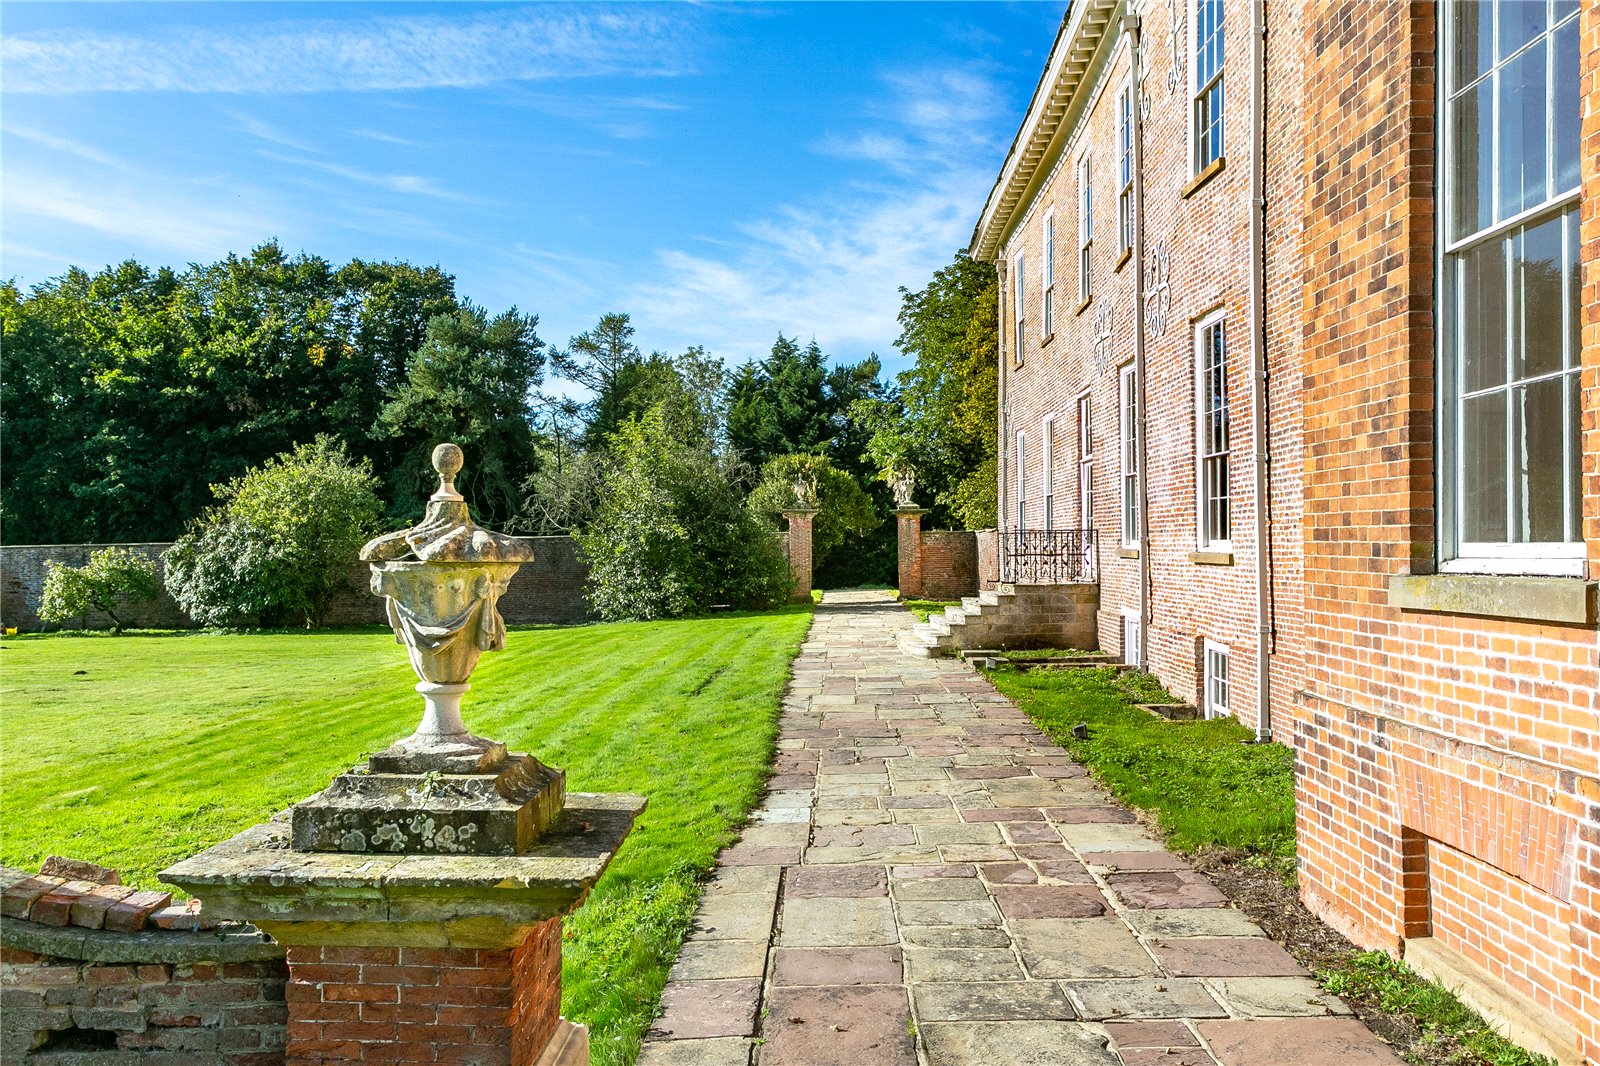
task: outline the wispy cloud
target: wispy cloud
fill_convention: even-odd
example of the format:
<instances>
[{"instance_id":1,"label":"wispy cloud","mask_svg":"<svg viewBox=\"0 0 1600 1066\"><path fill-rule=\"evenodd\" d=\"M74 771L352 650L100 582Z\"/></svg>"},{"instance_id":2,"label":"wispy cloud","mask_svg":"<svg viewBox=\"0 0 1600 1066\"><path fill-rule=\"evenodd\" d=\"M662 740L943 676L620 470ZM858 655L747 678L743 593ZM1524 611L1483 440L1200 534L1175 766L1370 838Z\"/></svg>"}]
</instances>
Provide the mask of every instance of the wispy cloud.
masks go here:
<instances>
[{"instance_id":1,"label":"wispy cloud","mask_svg":"<svg viewBox=\"0 0 1600 1066\"><path fill-rule=\"evenodd\" d=\"M8 35L0 44L8 92L62 94L102 91L154 91L234 93L366 92L473 86L619 73L641 76L669 76L689 70L690 17L682 9L627 5L611 8L544 6L478 14L329 20L293 20L223 31L181 25L143 34L56 32Z\"/></svg>"},{"instance_id":2,"label":"wispy cloud","mask_svg":"<svg viewBox=\"0 0 1600 1066\"><path fill-rule=\"evenodd\" d=\"M778 332L816 338L829 353L856 359L872 348L892 357L885 340L897 336L898 287L918 288L968 240L972 221L1005 146L995 136L1003 129L998 88L975 70L945 69L924 74L900 72L884 78L887 92L866 127L828 135L813 150L879 164L860 180L739 225L732 240L658 251L656 275L629 292L623 305L636 309L642 331L690 343L698 341L734 360L764 354Z\"/></svg>"},{"instance_id":3,"label":"wispy cloud","mask_svg":"<svg viewBox=\"0 0 1600 1066\"><path fill-rule=\"evenodd\" d=\"M228 117L233 120L239 130L255 138L304 152L321 153L322 149L316 147L305 140L282 132L264 121L239 111L228 110Z\"/></svg>"},{"instance_id":4,"label":"wispy cloud","mask_svg":"<svg viewBox=\"0 0 1600 1066\"><path fill-rule=\"evenodd\" d=\"M7 175L4 205L9 227L19 217L43 220L56 227L64 225L97 232L123 241L152 245L192 258L214 258L260 241L266 232L258 216L215 205L189 195L190 190L175 188L159 195L146 188L126 189L65 183L57 175L47 176L23 173ZM14 255L20 250L7 243L7 252Z\"/></svg>"},{"instance_id":5,"label":"wispy cloud","mask_svg":"<svg viewBox=\"0 0 1600 1066\"><path fill-rule=\"evenodd\" d=\"M365 128L350 131L352 135L366 139L394 145L409 147L420 147L420 142L397 136L383 131Z\"/></svg>"},{"instance_id":6,"label":"wispy cloud","mask_svg":"<svg viewBox=\"0 0 1600 1066\"><path fill-rule=\"evenodd\" d=\"M26 127L8 126L4 129L5 135L19 138L63 154L124 174L133 173L135 169L129 162L78 141Z\"/></svg>"},{"instance_id":7,"label":"wispy cloud","mask_svg":"<svg viewBox=\"0 0 1600 1066\"><path fill-rule=\"evenodd\" d=\"M476 202L476 198L440 187L436 179L414 175L377 173L329 161L292 155L269 150L258 150L258 155L292 165L333 175L347 180L404 194L414 194L461 202Z\"/></svg>"}]
</instances>

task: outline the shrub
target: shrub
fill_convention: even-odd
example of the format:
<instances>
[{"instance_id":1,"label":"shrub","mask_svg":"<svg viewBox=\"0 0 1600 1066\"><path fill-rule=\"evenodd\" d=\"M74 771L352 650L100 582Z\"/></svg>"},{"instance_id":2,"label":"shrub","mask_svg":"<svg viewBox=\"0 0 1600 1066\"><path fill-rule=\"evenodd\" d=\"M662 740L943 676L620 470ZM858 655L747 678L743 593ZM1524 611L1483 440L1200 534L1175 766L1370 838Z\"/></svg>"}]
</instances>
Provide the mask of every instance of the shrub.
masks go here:
<instances>
[{"instance_id":1,"label":"shrub","mask_svg":"<svg viewBox=\"0 0 1600 1066\"><path fill-rule=\"evenodd\" d=\"M796 453L773 458L762 467L761 477L748 502L750 509L769 526L776 527L784 511L794 509L799 503L794 489L797 480L813 484L815 499L808 504L819 509L813 523L812 546L814 566L819 567L829 554L843 543L849 535L862 536L874 530L881 522L870 496L852 476L834 466L827 457L805 453Z\"/></svg>"},{"instance_id":2,"label":"shrub","mask_svg":"<svg viewBox=\"0 0 1600 1066\"><path fill-rule=\"evenodd\" d=\"M231 624L248 620L261 625L321 624L364 543L376 530L381 505L368 461L352 462L342 444L324 435L279 455L227 484L212 488L220 503L203 514L166 554L166 587L183 610L203 625Z\"/></svg>"},{"instance_id":3,"label":"shrub","mask_svg":"<svg viewBox=\"0 0 1600 1066\"><path fill-rule=\"evenodd\" d=\"M626 423L610 438L610 461L598 510L576 538L590 569L588 587L591 604L605 620L675 617L720 604L749 609L765 608L786 600L790 586L788 564L774 536L745 506L732 469L702 447L684 443L669 429L660 407Z\"/></svg>"},{"instance_id":4,"label":"shrub","mask_svg":"<svg viewBox=\"0 0 1600 1066\"><path fill-rule=\"evenodd\" d=\"M38 615L42 620L58 624L84 615L92 608L111 617L113 632L120 632L124 624L117 613L122 604L150 600L159 592L153 562L125 548L108 547L92 554L84 567L72 567L53 561L47 563Z\"/></svg>"}]
</instances>

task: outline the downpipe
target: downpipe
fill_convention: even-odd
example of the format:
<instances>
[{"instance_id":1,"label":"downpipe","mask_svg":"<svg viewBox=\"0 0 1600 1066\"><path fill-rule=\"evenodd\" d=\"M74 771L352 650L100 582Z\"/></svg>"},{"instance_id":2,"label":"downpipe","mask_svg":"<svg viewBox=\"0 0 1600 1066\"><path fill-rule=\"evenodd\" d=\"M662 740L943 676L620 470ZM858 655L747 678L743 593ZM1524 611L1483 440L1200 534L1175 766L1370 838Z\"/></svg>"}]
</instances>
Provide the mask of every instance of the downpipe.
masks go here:
<instances>
[{"instance_id":1,"label":"downpipe","mask_svg":"<svg viewBox=\"0 0 1600 1066\"><path fill-rule=\"evenodd\" d=\"M1254 513L1256 541L1257 675L1257 718L1254 743L1271 742L1270 647L1275 636L1271 618L1270 525L1269 521L1271 448L1268 421L1268 370L1266 337L1265 218L1264 176L1266 149L1265 26L1264 0L1252 0L1251 64L1252 126L1250 181L1250 273L1252 417L1254 453Z\"/></svg>"},{"instance_id":2,"label":"downpipe","mask_svg":"<svg viewBox=\"0 0 1600 1066\"><path fill-rule=\"evenodd\" d=\"M1130 72L1132 123L1134 247L1133 256L1136 266L1134 278L1134 332L1136 452L1137 473L1136 486L1139 508L1139 569L1138 602L1140 623L1135 661L1139 670L1149 672L1149 634L1151 623L1151 558L1149 508L1147 481L1145 262L1145 228L1143 207L1142 126L1142 95L1140 69L1142 64L1141 23L1138 14L1128 13L1123 15L1122 28L1130 37Z\"/></svg>"}]
</instances>

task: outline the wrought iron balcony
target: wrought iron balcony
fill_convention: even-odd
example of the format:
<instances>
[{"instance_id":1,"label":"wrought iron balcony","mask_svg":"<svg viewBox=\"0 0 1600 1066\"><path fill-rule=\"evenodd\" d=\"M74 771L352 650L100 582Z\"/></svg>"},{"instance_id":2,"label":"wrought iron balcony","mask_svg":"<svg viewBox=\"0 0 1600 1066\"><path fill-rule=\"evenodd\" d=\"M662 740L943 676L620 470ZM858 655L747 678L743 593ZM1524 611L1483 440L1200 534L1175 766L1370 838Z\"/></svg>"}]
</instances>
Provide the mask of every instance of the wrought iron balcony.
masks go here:
<instances>
[{"instance_id":1,"label":"wrought iron balcony","mask_svg":"<svg viewBox=\"0 0 1600 1066\"><path fill-rule=\"evenodd\" d=\"M998 535L1001 583L1054 584L1095 583L1098 579L1096 530L1091 529L1001 531Z\"/></svg>"}]
</instances>

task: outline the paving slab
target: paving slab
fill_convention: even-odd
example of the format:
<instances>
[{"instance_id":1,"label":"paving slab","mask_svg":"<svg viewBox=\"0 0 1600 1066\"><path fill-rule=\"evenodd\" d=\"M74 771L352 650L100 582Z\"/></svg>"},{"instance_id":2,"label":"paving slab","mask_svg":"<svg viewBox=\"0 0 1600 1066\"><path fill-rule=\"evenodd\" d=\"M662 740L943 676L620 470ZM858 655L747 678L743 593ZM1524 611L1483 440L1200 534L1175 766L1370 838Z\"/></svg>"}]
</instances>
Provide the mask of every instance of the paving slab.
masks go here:
<instances>
[{"instance_id":1,"label":"paving slab","mask_svg":"<svg viewBox=\"0 0 1600 1066\"><path fill-rule=\"evenodd\" d=\"M926 1048L928 1066L1119 1066L1118 1058L1106 1048L1106 1040L1074 1021L1014 1021L932 1022L918 1027Z\"/></svg>"},{"instance_id":2,"label":"paving slab","mask_svg":"<svg viewBox=\"0 0 1600 1066\"><path fill-rule=\"evenodd\" d=\"M637 1066L748 1066L752 1056L753 1041L746 1038L713 1038L703 1039L658 1041L647 1046L637 1060Z\"/></svg>"},{"instance_id":3,"label":"paving slab","mask_svg":"<svg viewBox=\"0 0 1600 1066\"><path fill-rule=\"evenodd\" d=\"M829 986L899 984L904 980L902 950L895 947L874 947L798 948L778 948L773 953L772 985L796 985Z\"/></svg>"},{"instance_id":4,"label":"paving slab","mask_svg":"<svg viewBox=\"0 0 1600 1066\"><path fill-rule=\"evenodd\" d=\"M1069 1000L1059 987L1050 982L1017 980L1013 981L976 981L913 985L913 1000L919 1023L939 1021L1021 1020L1076 1020L1076 1014Z\"/></svg>"},{"instance_id":5,"label":"paving slab","mask_svg":"<svg viewBox=\"0 0 1600 1066\"><path fill-rule=\"evenodd\" d=\"M1309 977L1236 977L1215 981L1214 985L1220 989L1222 1000L1235 1014L1246 1017L1302 1016L1309 1017L1351 1014L1350 1009L1336 997L1324 991Z\"/></svg>"},{"instance_id":6,"label":"paving slab","mask_svg":"<svg viewBox=\"0 0 1600 1066\"><path fill-rule=\"evenodd\" d=\"M1311 1019L1206 1021L1198 1024L1199 1034L1222 1066L1399 1066L1403 1062L1390 1046L1355 1019L1321 1018Z\"/></svg>"},{"instance_id":7,"label":"paving slab","mask_svg":"<svg viewBox=\"0 0 1600 1066\"><path fill-rule=\"evenodd\" d=\"M775 986L769 990L762 1030L761 1066L839 1066L858 1063L876 1066L918 1066L907 991L900 985L876 986L803 988Z\"/></svg>"},{"instance_id":8,"label":"paving slab","mask_svg":"<svg viewBox=\"0 0 1600 1066\"><path fill-rule=\"evenodd\" d=\"M1006 918L1011 921L1050 918L1086 918L1099 916L1106 911L1106 901L1099 889L1091 886L1024 885L1020 886L998 886L993 890L995 899Z\"/></svg>"},{"instance_id":9,"label":"paving slab","mask_svg":"<svg viewBox=\"0 0 1600 1066\"><path fill-rule=\"evenodd\" d=\"M761 997L761 981L757 979L670 982L662 993L662 1013L649 1030L652 1037L680 1040L701 1038L750 1036L754 1035L757 1007Z\"/></svg>"},{"instance_id":10,"label":"paving slab","mask_svg":"<svg viewBox=\"0 0 1600 1066\"><path fill-rule=\"evenodd\" d=\"M986 899L989 891L982 882L974 878L932 878L897 880L893 885L893 897L898 900L959 900Z\"/></svg>"},{"instance_id":11,"label":"paving slab","mask_svg":"<svg viewBox=\"0 0 1600 1066\"><path fill-rule=\"evenodd\" d=\"M880 865L832 866L796 866L788 868L784 878L784 899L827 897L880 897L888 894L886 868Z\"/></svg>"},{"instance_id":12,"label":"paving slab","mask_svg":"<svg viewBox=\"0 0 1600 1066\"><path fill-rule=\"evenodd\" d=\"M1073 980L1063 982L1063 988L1080 1016L1084 1020L1141 1019L1177 1019L1218 1018L1226 1016L1226 1012L1200 980L1177 978L1127 980Z\"/></svg>"},{"instance_id":13,"label":"paving slab","mask_svg":"<svg viewBox=\"0 0 1600 1066\"><path fill-rule=\"evenodd\" d=\"M1127 978L1160 973L1154 960L1124 923L1114 918L1015 920L1009 927L1028 972L1032 977L1044 979Z\"/></svg>"},{"instance_id":14,"label":"paving slab","mask_svg":"<svg viewBox=\"0 0 1600 1066\"><path fill-rule=\"evenodd\" d=\"M907 982L914 987L924 983L986 981L1022 981L1026 976L1015 952L1009 947L946 947L908 946L905 950Z\"/></svg>"},{"instance_id":15,"label":"paving slab","mask_svg":"<svg viewBox=\"0 0 1600 1066\"><path fill-rule=\"evenodd\" d=\"M1116 895L1126 907L1136 908L1222 907L1228 905L1228 897L1200 874L1182 871L1146 871L1127 873L1114 873L1107 875L1107 881Z\"/></svg>"},{"instance_id":16,"label":"paving slab","mask_svg":"<svg viewBox=\"0 0 1600 1066\"><path fill-rule=\"evenodd\" d=\"M1222 977L1276 976L1303 976L1308 973L1278 944L1268 939L1240 937L1191 937L1151 940L1151 949L1167 971L1177 976Z\"/></svg>"},{"instance_id":17,"label":"paving slab","mask_svg":"<svg viewBox=\"0 0 1600 1066\"><path fill-rule=\"evenodd\" d=\"M1122 916L1137 933L1149 937L1162 938L1179 937L1213 937L1232 936L1263 937L1266 933L1242 911L1229 907L1167 910L1163 909L1140 909L1125 911Z\"/></svg>"},{"instance_id":18,"label":"paving slab","mask_svg":"<svg viewBox=\"0 0 1600 1066\"><path fill-rule=\"evenodd\" d=\"M669 976L669 981L688 981L739 978L761 978L765 972L768 941L764 938L758 940L692 940L685 943Z\"/></svg>"},{"instance_id":19,"label":"paving slab","mask_svg":"<svg viewBox=\"0 0 1600 1066\"><path fill-rule=\"evenodd\" d=\"M777 942L786 947L851 946L896 944L899 940L898 928L889 900L885 898L845 898L819 897L786 900L782 912L782 927Z\"/></svg>"},{"instance_id":20,"label":"paving slab","mask_svg":"<svg viewBox=\"0 0 1600 1066\"><path fill-rule=\"evenodd\" d=\"M1105 1023L1105 1028L1114 1046L1119 1050L1134 1048L1164 1048L1199 1047L1199 1041L1188 1025L1180 1021L1125 1021Z\"/></svg>"}]
</instances>

